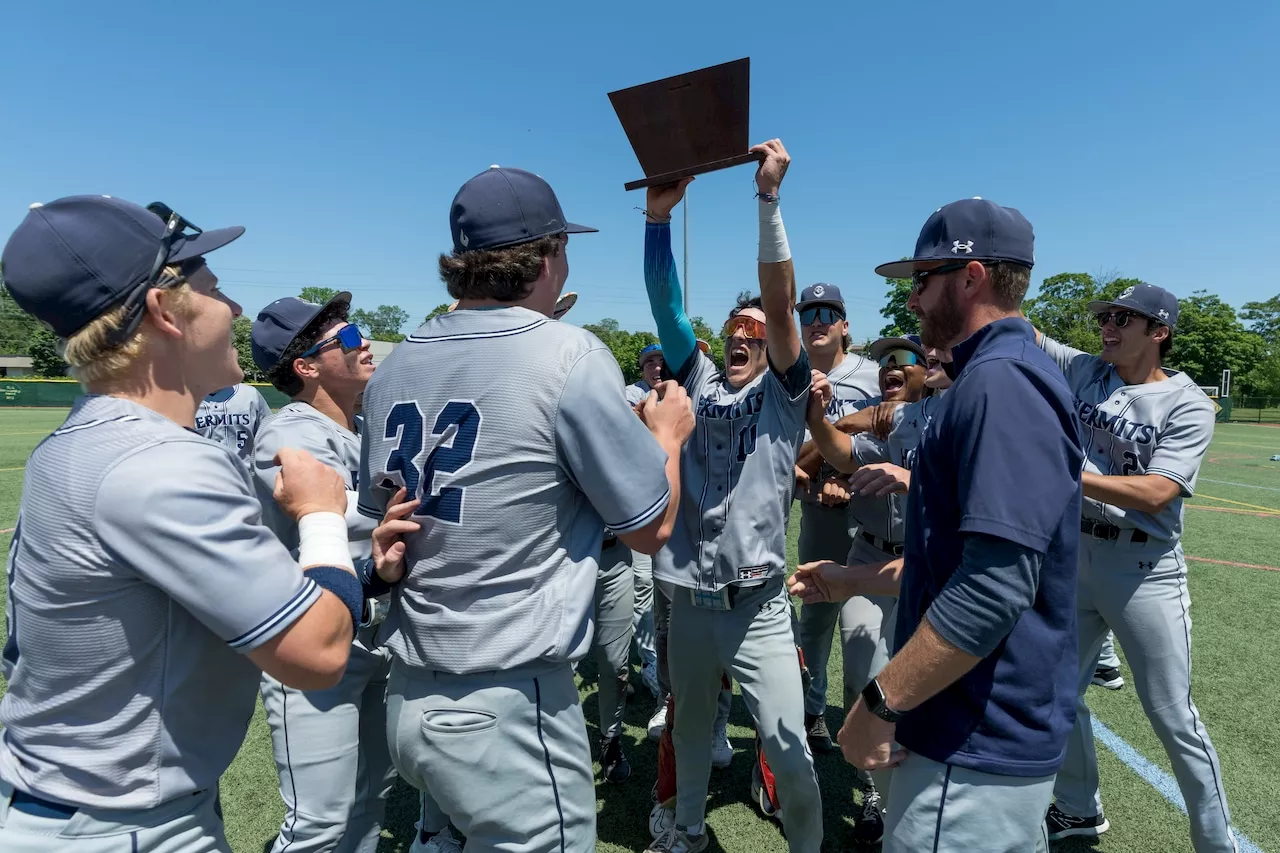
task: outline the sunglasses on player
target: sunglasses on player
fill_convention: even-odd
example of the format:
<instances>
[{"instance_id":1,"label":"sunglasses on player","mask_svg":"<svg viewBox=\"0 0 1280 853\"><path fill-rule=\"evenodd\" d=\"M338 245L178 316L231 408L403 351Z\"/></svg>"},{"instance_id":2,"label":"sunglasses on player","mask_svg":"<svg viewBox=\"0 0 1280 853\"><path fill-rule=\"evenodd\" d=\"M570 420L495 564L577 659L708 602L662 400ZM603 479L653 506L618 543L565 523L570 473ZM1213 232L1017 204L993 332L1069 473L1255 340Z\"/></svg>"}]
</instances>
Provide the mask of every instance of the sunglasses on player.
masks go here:
<instances>
[{"instance_id":1,"label":"sunglasses on player","mask_svg":"<svg viewBox=\"0 0 1280 853\"><path fill-rule=\"evenodd\" d=\"M799 313L801 325L808 326L818 323L826 326L845 319L844 314L834 307L820 306L802 309Z\"/></svg>"},{"instance_id":2,"label":"sunglasses on player","mask_svg":"<svg viewBox=\"0 0 1280 853\"><path fill-rule=\"evenodd\" d=\"M918 296L922 294L928 282L928 278L935 275L948 273L965 268L969 262L948 263L933 269L913 272L911 277L912 285L912 293ZM982 262L984 266L990 266L989 262Z\"/></svg>"},{"instance_id":3,"label":"sunglasses on player","mask_svg":"<svg viewBox=\"0 0 1280 853\"><path fill-rule=\"evenodd\" d=\"M1123 328L1128 325L1131 320L1144 319L1141 315L1132 312L1124 311L1117 311L1113 312L1102 312L1095 315L1096 320L1099 328L1105 327L1108 322L1113 322L1117 328Z\"/></svg>"},{"instance_id":4,"label":"sunglasses on player","mask_svg":"<svg viewBox=\"0 0 1280 853\"><path fill-rule=\"evenodd\" d=\"M110 346L118 346L128 340L138 328L144 315L145 298L148 291L157 287L169 288L183 283L190 274L203 265L203 258L192 258L182 263L180 277L161 281L161 274L166 265L174 243L179 237L199 235L203 231L161 202L153 202L146 207L166 223L155 259L147 276L124 302L124 322L106 334Z\"/></svg>"},{"instance_id":5,"label":"sunglasses on player","mask_svg":"<svg viewBox=\"0 0 1280 853\"><path fill-rule=\"evenodd\" d=\"M765 323L753 317L740 314L729 319L723 328L722 335L725 339L731 338L737 330L741 329L746 338L762 340L766 339L766 328Z\"/></svg>"},{"instance_id":6,"label":"sunglasses on player","mask_svg":"<svg viewBox=\"0 0 1280 853\"><path fill-rule=\"evenodd\" d=\"M337 342L345 353L359 349L363 344L363 336L358 326L350 323L341 328L335 335L320 341L301 354L301 358L307 358L316 354L331 344Z\"/></svg>"},{"instance_id":7,"label":"sunglasses on player","mask_svg":"<svg viewBox=\"0 0 1280 853\"><path fill-rule=\"evenodd\" d=\"M892 366L903 367L914 365L919 365L924 363L924 358L913 351L905 349L893 349L880 356L879 360L879 365L883 368Z\"/></svg>"}]
</instances>

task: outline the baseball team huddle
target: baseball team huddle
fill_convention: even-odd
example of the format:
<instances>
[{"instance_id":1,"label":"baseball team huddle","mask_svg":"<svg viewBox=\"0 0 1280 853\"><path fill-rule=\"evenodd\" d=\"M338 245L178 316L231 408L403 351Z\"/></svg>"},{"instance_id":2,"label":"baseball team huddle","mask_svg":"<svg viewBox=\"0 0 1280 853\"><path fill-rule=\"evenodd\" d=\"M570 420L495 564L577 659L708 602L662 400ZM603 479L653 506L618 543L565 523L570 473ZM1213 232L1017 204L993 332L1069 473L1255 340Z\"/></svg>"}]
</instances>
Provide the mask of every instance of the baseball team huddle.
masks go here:
<instances>
[{"instance_id":1,"label":"baseball team huddle","mask_svg":"<svg viewBox=\"0 0 1280 853\"><path fill-rule=\"evenodd\" d=\"M630 386L602 341L565 321L568 236L596 230L567 221L550 185L526 170L492 167L465 183L449 209L453 249L438 259L453 308L427 321L377 365L342 292L322 305L285 297L265 307L251 326L252 360L290 402L274 413L242 376L230 328L242 309L222 292L205 256L242 235L243 227L203 231L167 206L80 195L33 206L3 249L4 281L16 303L55 331L85 395L30 457L9 555L0 732L0 847L5 853L227 851L218 784L245 738L258 695L265 710L286 813L271 851L373 853L397 776L421 792L413 851L593 851L597 841L596 759L605 785L630 780L622 727L635 653L656 707L647 729L659 752L647 853L699 853L711 844L706 814L711 771L734 760L726 732L735 681L756 730L750 798L799 853L823 848L823 797L854 795L819 783L813 753L836 749L826 723L827 668L835 636L841 644L846 715L834 741L859 772L861 807L853 838L889 851L1047 851L1050 840L1107 831L1085 689L1123 686L1113 637L1185 798L1196 852L1236 850L1218 758L1190 695L1190 618L1181 520L1213 431L1214 406L1186 374L1160 367L1177 327L1178 299L1147 283L1088 306L1102 332L1100 355L1073 350L1036 331L1021 313L1034 259L1032 225L1016 210L974 197L939 207L923 225L912 258L880 265L878 275L908 279L920 330L851 353L844 297L832 283L798 289L779 199L790 156L776 138L756 146L759 296L740 299L723 326L723 370L686 316L671 247L671 214L692 179L646 191L643 276L659 340L639 354L642 381ZM594 757L574 675L586 656L598 663L599 742ZM787 526L794 501L800 510L799 568L787 574Z\"/></svg>"}]
</instances>

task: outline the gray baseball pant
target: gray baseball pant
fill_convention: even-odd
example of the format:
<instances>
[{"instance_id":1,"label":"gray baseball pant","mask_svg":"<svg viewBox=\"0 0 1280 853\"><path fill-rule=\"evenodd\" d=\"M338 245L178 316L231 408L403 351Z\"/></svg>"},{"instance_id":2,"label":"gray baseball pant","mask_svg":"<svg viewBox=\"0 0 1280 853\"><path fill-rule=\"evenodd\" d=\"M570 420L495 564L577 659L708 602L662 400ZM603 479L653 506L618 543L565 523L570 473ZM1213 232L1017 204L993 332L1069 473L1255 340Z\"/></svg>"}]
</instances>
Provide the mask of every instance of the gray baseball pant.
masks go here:
<instances>
[{"instance_id":1,"label":"gray baseball pant","mask_svg":"<svg viewBox=\"0 0 1280 853\"><path fill-rule=\"evenodd\" d=\"M1109 629L1107 632L1095 665L1095 669L1100 668L1119 668L1120 661L1115 649L1114 634Z\"/></svg>"},{"instance_id":2,"label":"gray baseball pant","mask_svg":"<svg viewBox=\"0 0 1280 853\"><path fill-rule=\"evenodd\" d=\"M821 796L804 730L802 683L791 623L791 608L782 578L773 578L758 587L741 590L731 610L719 611L695 607L689 589L674 590L670 629L670 671L675 699L675 726L673 738L676 755L677 785L676 823L685 827L704 821L710 772L711 736L718 706L720 674L727 671L739 683L776 781L789 848L794 853L819 853L823 835Z\"/></svg>"},{"instance_id":3,"label":"gray baseball pant","mask_svg":"<svg viewBox=\"0 0 1280 853\"><path fill-rule=\"evenodd\" d=\"M1068 814L1086 817L1103 813L1090 712L1083 699L1108 627L1124 647L1134 686L1145 712L1166 751L1187 806L1194 849L1199 853L1236 850L1219 760L1190 695L1191 626L1187 571L1180 544L1160 540L1136 544L1125 539L1106 541L1082 535L1078 564L1077 609L1080 671L1076 723L1069 738L1065 762L1059 772L1054 792L1058 807Z\"/></svg>"},{"instance_id":4,"label":"gray baseball pant","mask_svg":"<svg viewBox=\"0 0 1280 853\"><path fill-rule=\"evenodd\" d=\"M279 833L271 849L272 853L376 853L387 797L396 780L386 741L385 699L391 656L385 647L370 649L375 627L361 630L358 642L353 644L347 668L338 684L326 690L304 692L287 687L264 673L260 689L272 739L272 747L279 774L280 792L287 810Z\"/></svg>"},{"instance_id":5,"label":"gray baseball pant","mask_svg":"<svg viewBox=\"0 0 1280 853\"><path fill-rule=\"evenodd\" d=\"M996 775L940 763L912 753L894 771L891 792L897 807L887 813L882 853L973 853L1048 853L1048 840L1044 817L1052 797L1054 775L1028 778Z\"/></svg>"},{"instance_id":6,"label":"gray baseball pant","mask_svg":"<svg viewBox=\"0 0 1280 853\"><path fill-rule=\"evenodd\" d=\"M659 685L664 696L671 695L671 686L668 661L669 630L672 598L677 588L666 582L656 581L655 586L655 648L657 652L657 664ZM731 712L732 704L732 686L721 689L717 702L717 711L713 726L713 732L726 726ZM687 591L682 591L682 595L688 595Z\"/></svg>"},{"instance_id":7,"label":"gray baseball pant","mask_svg":"<svg viewBox=\"0 0 1280 853\"><path fill-rule=\"evenodd\" d=\"M595 597L595 631L592 647L598 666L598 708L601 738L612 737L621 734L630 670L629 657L635 610L635 584L633 576L632 551L619 541L603 551L600 558Z\"/></svg>"},{"instance_id":8,"label":"gray baseball pant","mask_svg":"<svg viewBox=\"0 0 1280 853\"><path fill-rule=\"evenodd\" d=\"M634 575L634 599L633 638L642 666L650 666L656 664L655 629L655 585L652 570L652 558L648 555L638 552L632 552L632 567Z\"/></svg>"},{"instance_id":9,"label":"gray baseball pant","mask_svg":"<svg viewBox=\"0 0 1280 853\"><path fill-rule=\"evenodd\" d=\"M225 839L222 815L216 790L206 790L147 809L128 810L82 809L67 817L53 817L32 815L11 805L14 788L0 780L0 849L6 853L159 853L230 853L231 849Z\"/></svg>"},{"instance_id":10,"label":"gray baseball pant","mask_svg":"<svg viewBox=\"0 0 1280 853\"><path fill-rule=\"evenodd\" d=\"M534 664L509 670L459 675L408 667L394 660L388 688L387 733L392 759L402 778L429 795L467 840L467 853L519 850L525 853L590 853L596 844L596 801L592 757L572 667L568 662Z\"/></svg>"}]
</instances>

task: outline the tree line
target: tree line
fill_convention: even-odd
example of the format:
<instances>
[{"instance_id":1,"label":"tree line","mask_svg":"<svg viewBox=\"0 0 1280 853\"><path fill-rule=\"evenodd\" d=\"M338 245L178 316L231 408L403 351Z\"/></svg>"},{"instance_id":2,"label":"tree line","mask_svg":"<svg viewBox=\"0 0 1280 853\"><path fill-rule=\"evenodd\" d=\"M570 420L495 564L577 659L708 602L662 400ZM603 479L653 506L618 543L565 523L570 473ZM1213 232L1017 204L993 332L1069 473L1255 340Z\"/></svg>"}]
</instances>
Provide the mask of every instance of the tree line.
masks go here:
<instances>
[{"instance_id":1,"label":"tree line","mask_svg":"<svg viewBox=\"0 0 1280 853\"><path fill-rule=\"evenodd\" d=\"M1219 386L1223 368L1231 369L1233 396L1280 396L1280 294L1265 300L1246 302L1239 311L1207 290L1198 290L1179 300L1179 319L1167 365L1187 373L1201 386ZM1101 350L1099 330L1086 308L1091 300L1112 298L1141 280L1112 274L1061 273L1043 280L1036 296L1025 301L1024 313L1043 332L1066 344L1091 353ZM30 356L36 377L58 377L66 374L57 339L49 329L20 310L6 290L0 273L0 354ZM615 318L583 325L611 349L628 383L639 379L637 360L641 348L658 340L652 333L626 331ZM373 309L356 308L350 317L371 340L400 342L410 314L399 306L380 305ZM907 306L911 286L910 279L889 279L882 315L887 321L879 334L889 336L918 332L918 322ZM234 343L248 381L266 381L252 360L250 345L251 318L242 315L234 322ZM708 342L712 358L723 367L723 339L702 317L691 318L697 337ZM339 291L328 287L303 287L298 296L322 304ZM447 311L448 303L434 307L425 320Z\"/></svg>"}]
</instances>

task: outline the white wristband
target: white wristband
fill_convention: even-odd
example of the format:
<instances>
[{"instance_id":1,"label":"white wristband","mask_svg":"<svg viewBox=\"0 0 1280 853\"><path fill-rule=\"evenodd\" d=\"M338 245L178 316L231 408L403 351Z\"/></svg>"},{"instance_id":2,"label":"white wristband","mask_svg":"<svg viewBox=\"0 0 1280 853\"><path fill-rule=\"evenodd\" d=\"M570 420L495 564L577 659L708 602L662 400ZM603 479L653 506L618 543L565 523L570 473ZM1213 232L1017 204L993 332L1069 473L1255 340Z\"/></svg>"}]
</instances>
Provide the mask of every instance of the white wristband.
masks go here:
<instances>
[{"instance_id":1,"label":"white wristband","mask_svg":"<svg viewBox=\"0 0 1280 853\"><path fill-rule=\"evenodd\" d=\"M759 250L758 259L760 263L780 263L791 259L791 253L778 204L758 200L759 222Z\"/></svg>"},{"instance_id":2,"label":"white wristband","mask_svg":"<svg viewBox=\"0 0 1280 853\"><path fill-rule=\"evenodd\" d=\"M304 569L313 566L334 566L346 568L354 573L354 563L349 551L347 522L343 515L332 512L315 512L303 516L298 522L300 543L299 548L298 563Z\"/></svg>"}]
</instances>

